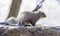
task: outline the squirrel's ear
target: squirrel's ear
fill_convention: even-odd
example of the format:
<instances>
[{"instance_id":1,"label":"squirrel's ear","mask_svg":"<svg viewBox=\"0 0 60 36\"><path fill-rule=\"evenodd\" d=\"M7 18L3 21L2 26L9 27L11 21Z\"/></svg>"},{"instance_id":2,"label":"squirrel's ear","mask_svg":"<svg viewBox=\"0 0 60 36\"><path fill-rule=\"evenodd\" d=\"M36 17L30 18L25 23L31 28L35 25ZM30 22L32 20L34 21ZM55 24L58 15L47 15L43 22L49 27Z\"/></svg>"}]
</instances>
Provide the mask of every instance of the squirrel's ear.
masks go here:
<instances>
[{"instance_id":1,"label":"squirrel's ear","mask_svg":"<svg viewBox=\"0 0 60 36\"><path fill-rule=\"evenodd\" d=\"M39 13L42 13L40 10Z\"/></svg>"}]
</instances>

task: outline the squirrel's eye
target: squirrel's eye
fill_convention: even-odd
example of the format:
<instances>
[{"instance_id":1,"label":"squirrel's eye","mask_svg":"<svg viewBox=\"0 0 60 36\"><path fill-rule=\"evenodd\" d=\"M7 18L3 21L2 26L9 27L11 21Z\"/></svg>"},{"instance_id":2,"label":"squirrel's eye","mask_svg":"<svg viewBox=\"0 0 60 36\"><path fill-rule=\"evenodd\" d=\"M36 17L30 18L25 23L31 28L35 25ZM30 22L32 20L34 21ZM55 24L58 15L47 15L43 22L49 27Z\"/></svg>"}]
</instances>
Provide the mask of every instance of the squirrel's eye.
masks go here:
<instances>
[{"instance_id":1,"label":"squirrel's eye","mask_svg":"<svg viewBox=\"0 0 60 36\"><path fill-rule=\"evenodd\" d=\"M41 14L46 15L44 13Z\"/></svg>"}]
</instances>

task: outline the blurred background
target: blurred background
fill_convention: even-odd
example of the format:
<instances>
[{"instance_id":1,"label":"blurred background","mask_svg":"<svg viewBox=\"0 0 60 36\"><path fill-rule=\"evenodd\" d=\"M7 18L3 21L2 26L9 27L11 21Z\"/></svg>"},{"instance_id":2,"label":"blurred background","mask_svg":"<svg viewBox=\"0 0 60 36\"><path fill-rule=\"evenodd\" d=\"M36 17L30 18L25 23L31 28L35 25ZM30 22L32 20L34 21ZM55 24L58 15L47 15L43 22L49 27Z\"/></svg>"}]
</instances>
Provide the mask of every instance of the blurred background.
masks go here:
<instances>
[{"instance_id":1,"label":"blurred background","mask_svg":"<svg viewBox=\"0 0 60 36\"><path fill-rule=\"evenodd\" d=\"M19 17L20 15L19 14L24 11L32 11L36 6L39 3L40 0L23 0L21 1L21 0L0 0L0 22L6 21L5 20L8 18L12 16L14 16L14 17ZM38 21L37 22L36 24L40 24L44 26L60 26L60 0L44 0L44 2L42 3L42 7L38 10L43 11L48 16L45 18ZM15 16L13 15L12 14L15 13ZM17 4L18 1L19 1L19 4ZM16 5L19 7L16 7ZM12 5L13 7L11 7ZM16 1L14 2L14 1ZM14 4L14 3L16 3ZM12 13L12 12L14 12ZM9 15L9 14L11 14ZM14 6L15 6L15 7ZM11 13L10 13L11 12Z\"/></svg>"}]
</instances>

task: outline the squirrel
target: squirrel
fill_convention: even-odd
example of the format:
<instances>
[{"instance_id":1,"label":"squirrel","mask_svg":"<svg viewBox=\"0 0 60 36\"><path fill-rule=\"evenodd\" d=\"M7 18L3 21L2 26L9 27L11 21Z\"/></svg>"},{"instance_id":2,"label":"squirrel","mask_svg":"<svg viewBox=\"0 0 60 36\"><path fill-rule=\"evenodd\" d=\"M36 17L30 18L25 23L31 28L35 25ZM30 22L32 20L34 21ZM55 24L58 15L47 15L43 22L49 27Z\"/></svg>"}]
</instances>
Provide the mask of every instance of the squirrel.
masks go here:
<instances>
[{"instance_id":1,"label":"squirrel","mask_svg":"<svg viewBox=\"0 0 60 36\"><path fill-rule=\"evenodd\" d=\"M21 13L19 17L16 18L18 19L20 24L18 25L24 25L25 23L29 23L33 25L31 26L35 26L35 24L39 19L44 18L46 17L45 13L41 11L32 12L26 11L25 11Z\"/></svg>"}]
</instances>

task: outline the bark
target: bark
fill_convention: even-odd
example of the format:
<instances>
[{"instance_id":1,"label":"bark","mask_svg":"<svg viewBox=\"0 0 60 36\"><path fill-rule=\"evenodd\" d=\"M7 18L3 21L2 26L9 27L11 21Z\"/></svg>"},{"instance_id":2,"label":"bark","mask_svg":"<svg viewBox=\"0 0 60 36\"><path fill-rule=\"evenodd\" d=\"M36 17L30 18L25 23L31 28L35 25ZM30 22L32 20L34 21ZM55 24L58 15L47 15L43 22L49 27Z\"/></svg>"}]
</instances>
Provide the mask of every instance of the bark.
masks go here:
<instances>
[{"instance_id":1,"label":"bark","mask_svg":"<svg viewBox=\"0 0 60 36\"><path fill-rule=\"evenodd\" d=\"M19 10L22 0L13 0L12 3L10 10L8 17L8 18L14 16L12 17L17 17Z\"/></svg>"}]
</instances>

